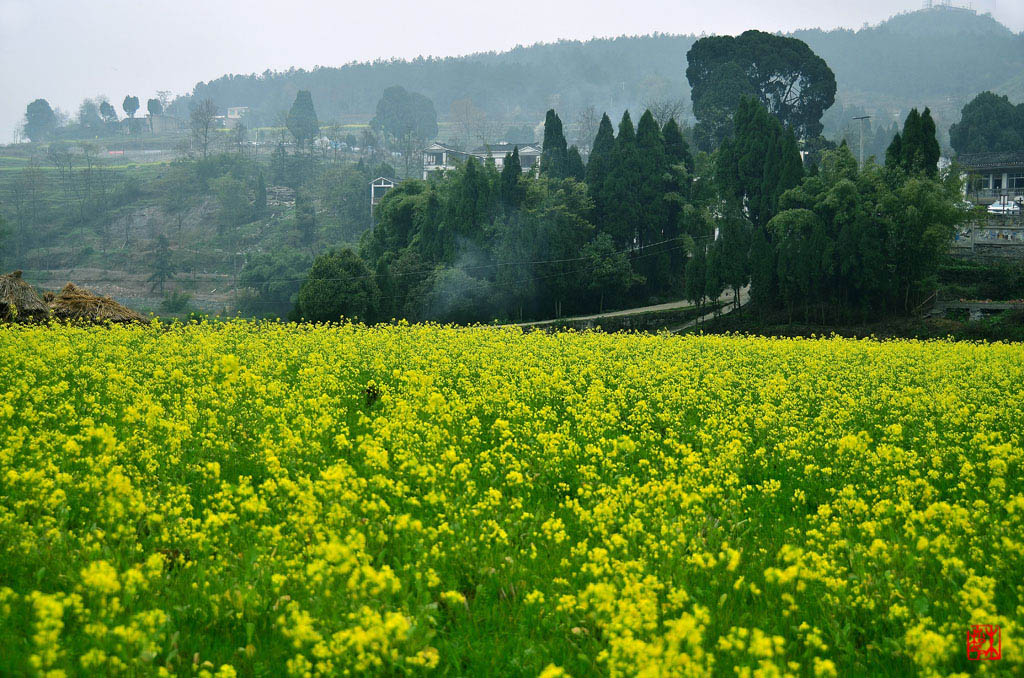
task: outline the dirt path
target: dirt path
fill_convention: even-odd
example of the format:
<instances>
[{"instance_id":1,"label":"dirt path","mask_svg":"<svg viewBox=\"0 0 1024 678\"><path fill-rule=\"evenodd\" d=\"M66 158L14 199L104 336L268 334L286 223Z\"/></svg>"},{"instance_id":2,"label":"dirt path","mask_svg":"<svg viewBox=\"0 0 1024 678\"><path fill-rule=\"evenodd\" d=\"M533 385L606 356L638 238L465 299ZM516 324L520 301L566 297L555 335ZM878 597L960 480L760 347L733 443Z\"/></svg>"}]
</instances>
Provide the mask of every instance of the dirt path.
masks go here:
<instances>
[{"instance_id":1,"label":"dirt path","mask_svg":"<svg viewBox=\"0 0 1024 678\"><path fill-rule=\"evenodd\" d=\"M678 301L589 315L569 317L504 325L501 327L539 327L547 325L568 323L595 320L614 317L633 315L692 307L692 302L682 300ZM695 320L674 328L668 330L673 333L680 331L712 317L714 313L710 313ZM732 302L734 298L732 290L727 290L718 298L720 302ZM748 288L742 288L740 294L740 300L741 306L746 303L749 297ZM732 309L731 305L720 314L728 313Z\"/></svg>"},{"instance_id":2,"label":"dirt path","mask_svg":"<svg viewBox=\"0 0 1024 678\"><path fill-rule=\"evenodd\" d=\"M738 307L731 303L719 312L713 311L681 325L668 329L668 332L675 334L691 328L701 323L731 312ZM739 298L739 308L742 308L749 300L749 286L740 289ZM734 302L734 293L730 290L722 294L719 300Z\"/></svg>"}]
</instances>

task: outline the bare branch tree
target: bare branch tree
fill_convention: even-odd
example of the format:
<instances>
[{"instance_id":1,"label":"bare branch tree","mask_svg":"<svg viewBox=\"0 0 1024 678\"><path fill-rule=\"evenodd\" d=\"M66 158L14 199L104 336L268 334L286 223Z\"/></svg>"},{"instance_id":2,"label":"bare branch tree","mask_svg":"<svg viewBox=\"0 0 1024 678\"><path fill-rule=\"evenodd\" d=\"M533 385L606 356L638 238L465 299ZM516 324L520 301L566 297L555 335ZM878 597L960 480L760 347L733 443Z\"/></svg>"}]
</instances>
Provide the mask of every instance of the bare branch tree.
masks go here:
<instances>
[{"instance_id":1,"label":"bare branch tree","mask_svg":"<svg viewBox=\"0 0 1024 678\"><path fill-rule=\"evenodd\" d=\"M671 119L676 119L678 122L687 109L686 103L683 99L677 98L663 98L661 99L649 100L644 103L645 108L650 110L658 125L662 127Z\"/></svg>"},{"instance_id":2,"label":"bare branch tree","mask_svg":"<svg viewBox=\"0 0 1024 678\"><path fill-rule=\"evenodd\" d=\"M216 107L211 99L207 98L192 108L190 115L190 125L192 137L196 145L200 147L204 159L208 157L211 136L216 118Z\"/></svg>"}]
</instances>

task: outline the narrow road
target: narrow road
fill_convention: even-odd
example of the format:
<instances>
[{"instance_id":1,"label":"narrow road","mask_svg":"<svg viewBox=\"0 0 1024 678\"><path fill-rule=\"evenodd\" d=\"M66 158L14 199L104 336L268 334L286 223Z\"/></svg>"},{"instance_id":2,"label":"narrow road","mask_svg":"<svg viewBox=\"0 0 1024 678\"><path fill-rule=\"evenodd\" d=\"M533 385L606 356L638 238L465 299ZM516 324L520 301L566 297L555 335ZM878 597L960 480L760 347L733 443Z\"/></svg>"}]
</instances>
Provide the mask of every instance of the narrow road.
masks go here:
<instances>
[{"instance_id":1,"label":"narrow road","mask_svg":"<svg viewBox=\"0 0 1024 678\"><path fill-rule=\"evenodd\" d=\"M594 320L613 317L633 315L692 307L692 302L683 300L678 301L589 315L544 320L504 325L499 327L540 327L548 325ZM675 333L713 316L713 312L680 326L668 330ZM722 302L732 302L734 298L732 290L726 290L718 299ZM740 294L741 307L749 298L749 288L742 288ZM720 312L722 315L732 310L732 305Z\"/></svg>"},{"instance_id":2,"label":"narrow road","mask_svg":"<svg viewBox=\"0 0 1024 678\"><path fill-rule=\"evenodd\" d=\"M719 312L713 311L706 314L677 327L669 328L668 332L674 334L684 331L713 318L730 313L738 307L731 303ZM749 302L749 285L740 289L739 298L739 308L741 308ZM730 289L721 296L720 301L734 301L734 294Z\"/></svg>"}]
</instances>

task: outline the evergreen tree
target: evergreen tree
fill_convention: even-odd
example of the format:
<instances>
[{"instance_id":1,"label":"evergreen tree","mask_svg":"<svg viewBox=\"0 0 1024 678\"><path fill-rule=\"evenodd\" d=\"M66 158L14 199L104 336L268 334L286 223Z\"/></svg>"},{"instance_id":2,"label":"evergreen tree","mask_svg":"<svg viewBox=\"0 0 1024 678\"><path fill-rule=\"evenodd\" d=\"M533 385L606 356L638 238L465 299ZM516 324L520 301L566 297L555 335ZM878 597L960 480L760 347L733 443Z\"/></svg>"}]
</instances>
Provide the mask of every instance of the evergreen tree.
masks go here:
<instances>
[{"instance_id":1,"label":"evergreen tree","mask_svg":"<svg viewBox=\"0 0 1024 678\"><path fill-rule=\"evenodd\" d=\"M751 232L750 265L751 300L755 303L758 309L763 310L774 305L777 299L777 283L775 251L764 228L754 228Z\"/></svg>"},{"instance_id":2,"label":"evergreen tree","mask_svg":"<svg viewBox=\"0 0 1024 678\"><path fill-rule=\"evenodd\" d=\"M263 216L266 212L267 208L267 192L264 177L262 171L258 175L257 180L254 205L256 215L258 218Z\"/></svg>"},{"instance_id":3,"label":"evergreen tree","mask_svg":"<svg viewBox=\"0 0 1024 678\"><path fill-rule=\"evenodd\" d=\"M163 294L165 284L173 279L176 272L168 238L162 233L157 236L156 246L152 254L151 267L152 272L147 281L151 286L151 291L158 291Z\"/></svg>"},{"instance_id":4,"label":"evergreen tree","mask_svg":"<svg viewBox=\"0 0 1024 678\"><path fill-rule=\"evenodd\" d=\"M502 203L508 208L518 208L526 194L522 186L522 175L521 160L516 145L511 153L506 154L500 178L500 195Z\"/></svg>"},{"instance_id":5,"label":"evergreen tree","mask_svg":"<svg viewBox=\"0 0 1024 678\"><path fill-rule=\"evenodd\" d=\"M596 136L593 142L586 169L586 181L589 193L594 203L594 223L600 228L607 221L608 207L606 192L608 175L610 171L615 144L615 138L613 128L608 115L604 114L600 122Z\"/></svg>"},{"instance_id":6,"label":"evergreen tree","mask_svg":"<svg viewBox=\"0 0 1024 678\"><path fill-rule=\"evenodd\" d=\"M723 259L719 241L715 241L708 248L705 270L706 279L704 293L710 303L715 304L723 292L726 285L724 280Z\"/></svg>"},{"instance_id":7,"label":"evergreen tree","mask_svg":"<svg viewBox=\"0 0 1024 678\"><path fill-rule=\"evenodd\" d=\"M44 99L37 99L27 106L25 117L24 132L31 141L37 142L48 138L56 128L57 124L56 116L48 102Z\"/></svg>"},{"instance_id":8,"label":"evergreen tree","mask_svg":"<svg viewBox=\"0 0 1024 678\"><path fill-rule=\"evenodd\" d=\"M297 94L286 119L286 126L296 140L297 145L301 148L312 141L318 135L319 125L317 115L312 100L310 92L306 90L299 90Z\"/></svg>"},{"instance_id":9,"label":"evergreen tree","mask_svg":"<svg viewBox=\"0 0 1024 678\"><path fill-rule=\"evenodd\" d=\"M885 166L894 169L903 169L903 163L902 136L898 131L894 136L886 151L885 158Z\"/></svg>"},{"instance_id":10,"label":"evergreen tree","mask_svg":"<svg viewBox=\"0 0 1024 678\"><path fill-rule=\"evenodd\" d=\"M662 130L666 157L669 164L683 164L690 175L694 174L695 166L695 161L681 130L674 118L670 118L665 124Z\"/></svg>"},{"instance_id":11,"label":"evergreen tree","mask_svg":"<svg viewBox=\"0 0 1024 678\"><path fill-rule=\"evenodd\" d=\"M931 115L930 109L926 107L921 117L922 149L923 164L921 169L929 176L933 178L938 177L938 163L941 157L941 149L937 137L936 125Z\"/></svg>"},{"instance_id":12,"label":"evergreen tree","mask_svg":"<svg viewBox=\"0 0 1024 678\"><path fill-rule=\"evenodd\" d=\"M739 291L748 283L750 276L750 264L749 260L751 243L747 226L748 222L739 214L734 212L726 215L720 222L720 238L718 242L720 249L720 273L723 284L733 289L735 305L739 305Z\"/></svg>"},{"instance_id":13,"label":"evergreen tree","mask_svg":"<svg viewBox=\"0 0 1024 678\"><path fill-rule=\"evenodd\" d=\"M375 280L366 264L350 248L318 256L314 262L307 279L300 288L293 318L317 322L338 322L342 317L373 322L380 300L380 293Z\"/></svg>"},{"instance_id":14,"label":"evergreen tree","mask_svg":"<svg viewBox=\"0 0 1024 678\"><path fill-rule=\"evenodd\" d=\"M735 134L723 142L716 167L716 179L723 196L744 212L757 228L763 228L774 215L779 196L799 183L803 174L802 160L792 132L783 129L781 123L753 98L745 98L741 102L734 118Z\"/></svg>"},{"instance_id":15,"label":"evergreen tree","mask_svg":"<svg viewBox=\"0 0 1024 678\"><path fill-rule=\"evenodd\" d=\"M990 91L985 91L978 95L962 109L960 121L952 126L949 131L951 146L960 154L988 152L1015 152L1024 147L1024 102L1014 105L1006 95L999 96Z\"/></svg>"},{"instance_id":16,"label":"evergreen tree","mask_svg":"<svg viewBox=\"0 0 1024 678\"><path fill-rule=\"evenodd\" d=\"M561 179L568 176L568 158L567 143L564 135L562 122L554 110L550 108L546 115L540 169L540 175L555 179Z\"/></svg>"},{"instance_id":17,"label":"evergreen tree","mask_svg":"<svg viewBox=\"0 0 1024 678\"><path fill-rule=\"evenodd\" d=\"M577 146L573 145L568 149L567 166L566 176L581 182L585 180L586 169L581 155Z\"/></svg>"},{"instance_id":18,"label":"evergreen tree","mask_svg":"<svg viewBox=\"0 0 1024 678\"><path fill-rule=\"evenodd\" d=\"M302 245L310 247L314 244L317 224L316 221L315 206L311 199L310 200L304 191L296 193L295 206L295 225Z\"/></svg>"},{"instance_id":19,"label":"evergreen tree","mask_svg":"<svg viewBox=\"0 0 1024 678\"><path fill-rule=\"evenodd\" d=\"M138 96L126 95L122 103L122 107L129 118L134 118L135 113L137 112L140 106L140 102Z\"/></svg>"},{"instance_id":20,"label":"evergreen tree","mask_svg":"<svg viewBox=\"0 0 1024 678\"><path fill-rule=\"evenodd\" d=\"M610 167L602 193L605 204L604 223L597 223L598 229L610 234L618 249L636 248L642 212L640 200L641 166L635 131L628 110L621 119L611 159Z\"/></svg>"},{"instance_id":21,"label":"evergreen tree","mask_svg":"<svg viewBox=\"0 0 1024 678\"><path fill-rule=\"evenodd\" d=\"M901 136L898 132L886 152L886 166L900 169L909 175L923 174L931 178L938 178L938 163L941 156L941 151L936 135L936 127L930 109L926 108L922 115L915 107L907 116Z\"/></svg>"},{"instance_id":22,"label":"evergreen tree","mask_svg":"<svg viewBox=\"0 0 1024 678\"><path fill-rule=\"evenodd\" d=\"M643 249L641 258L637 259L637 271L645 277L649 291L664 289L669 283L672 275L666 243L652 247L666 239L664 231L668 214L665 199L668 164L661 132L652 114L648 109L641 117L637 127L636 142L639 164L638 191L639 218L637 228L637 245Z\"/></svg>"},{"instance_id":23,"label":"evergreen tree","mask_svg":"<svg viewBox=\"0 0 1024 678\"><path fill-rule=\"evenodd\" d=\"M700 241L695 246L694 251L687 263L685 273L685 297L699 307L703 306L707 281L707 248L704 242Z\"/></svg>"}]
</instances>

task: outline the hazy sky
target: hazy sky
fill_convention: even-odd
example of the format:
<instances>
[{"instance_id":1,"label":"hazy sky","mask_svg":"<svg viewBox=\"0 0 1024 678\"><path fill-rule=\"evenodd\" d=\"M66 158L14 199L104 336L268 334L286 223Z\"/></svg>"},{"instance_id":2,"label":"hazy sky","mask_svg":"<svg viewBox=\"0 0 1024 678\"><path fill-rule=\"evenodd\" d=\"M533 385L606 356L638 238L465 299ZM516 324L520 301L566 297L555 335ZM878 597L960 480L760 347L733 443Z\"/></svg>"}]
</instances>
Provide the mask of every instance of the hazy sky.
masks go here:
<instances>
[{"instance_id":1,"label":"hazy sky","mask_svg":"<svg viewBox=\"0 0 1024 678\"><path fill-rule=\"evenodd\" d=\"M0 0L0 142L10 139L29 101L41 97L73 115L82 99L105 93L118 110L126 92L139 96L143 113L146 99L163 89L185 94L195 83L225 74L338 64L381 57L449 56L559 39L651 33L737 33L752 27L772 31L811 27L856 27L880 21L897 12L921 8L922 0L664 0L660 2L608 0L357 0L247 0L168 0L156 3L137 0ZM974 8L989 12L1016 31L1024 31L1024 0L973 0Z\"/></svg>"}]
</instances>

